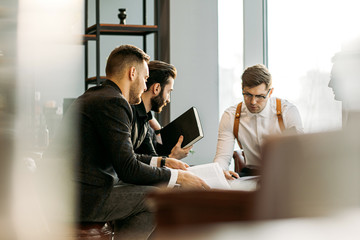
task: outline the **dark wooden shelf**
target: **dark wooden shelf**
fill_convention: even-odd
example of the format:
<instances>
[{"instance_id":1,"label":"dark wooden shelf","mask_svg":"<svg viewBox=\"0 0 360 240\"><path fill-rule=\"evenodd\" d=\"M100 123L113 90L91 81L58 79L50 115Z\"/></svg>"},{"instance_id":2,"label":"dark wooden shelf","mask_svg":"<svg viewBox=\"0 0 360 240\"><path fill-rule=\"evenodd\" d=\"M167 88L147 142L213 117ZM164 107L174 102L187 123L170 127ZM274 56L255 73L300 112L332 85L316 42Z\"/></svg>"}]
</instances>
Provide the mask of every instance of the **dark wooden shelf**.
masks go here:
<instances>
[{"instance_id":1,"label":"dark wooden shelf","mask_svg":"<svg viewBox=\"0 0 360 240\"><path fill-rule=\"evenodd\" d=\"M83 40L85 41L92 40L96 40L96 35L94 34L85 34L87 35L83 35Z\"/></svg>"},{"instance_id":2,"label":"dark wooden shelf","mask_svg":"<svg viewBox=\"0 0 360 240\"><path fill-rule=\"evenodd\" d=\"M142 39L142 50L147 51L148 42L154 45L154 59L158 59L160 55L160 24L161 0L154 0L153 8L154 14L154 18L152 23L148 26L147 19L147 0L142 0L142 21L140 25L130 24L121 24L115 21L116 24L110 23L100 23L100 4L101 0L95 0L95 15L91 16L92 22L95 16L95 21L93 25L89 26L89 0L85 0L84 3L85 10L84 25L85 30L82 36L82 44L83 42L85 53L84 60L84 80L85 90L91 85L99 85L103 83L106 78L104 76L100 76L101 72L100 67L100 55L102 46L100 43L103 35L111 37L120 36L131 36ZM94 64L89 64L89 57L92 57L90 50L95 50L95 66L91 66ZM89 77L89 67L95 71L95 76ZM129 39L123 39L120 37L121 44L125 44ZM154 37L153 41L149 41L148 37ZM93 44L87 44L92 41Z\"/></svg>"},{"instance_id":3,"label":"dark wooden shelf","mask_svg":"<svg viewBox=\"0 0 360 240\"><path fill-rule=\"evenodd\" d=\"M113 24L99 24L100 26L100 34L103 35L145 35L158 32L158 26L156 25L133 25ZM96 24L91 26L86 29L86 34L96 34L97 28Z\"/></svg>"},{"instance_id":4,"label":"dark wooden shelf","mask_svg":"<svg viewBox=\"0 0 360 240\"><path fill-rule=\"evenodd\" d=\"M95 75L94 77L88 78L86 79L86 83L87 85L92 84L97 84L97 80ZM107 78L104 76L100 76L100 84L104 82Z\"/></svg>"}]
</instances>

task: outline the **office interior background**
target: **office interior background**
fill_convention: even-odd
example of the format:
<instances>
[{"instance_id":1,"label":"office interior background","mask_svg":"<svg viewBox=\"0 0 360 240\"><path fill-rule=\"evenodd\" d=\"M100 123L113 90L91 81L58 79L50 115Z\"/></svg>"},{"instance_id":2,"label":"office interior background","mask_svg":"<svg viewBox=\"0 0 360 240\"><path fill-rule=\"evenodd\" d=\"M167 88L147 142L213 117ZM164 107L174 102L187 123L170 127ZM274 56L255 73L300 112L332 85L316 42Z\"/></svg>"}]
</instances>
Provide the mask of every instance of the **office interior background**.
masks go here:
<instances>
[{"instance_id":1,"label":"office interior background","mask_svg":"<svg viewBox=\"0 0 360 240\"><path fill-rule=\"evenodd\" d=\"M169 18L170 30L170 62L176 66L178 73L170 106L170 120L175 118L192 106L197 107L204 132L204 138L195 145L187 163L192 164L211 163L215 155L218 123L223 112L227 107L242 101L241 74L246 67L259 63L267 65L273 77L274 96L289 100L298 106L306 133L336 130L341 128L341 103L334 100L333 92L328 86L332 65L331 58L348 42L359 36L360 32L358 25L360 18L358 11L360 4L358 0L299 0L170 0ZM22 230L16 229L19 239L41 239L41 231L30 231L33 236L25 236L26 230L39 227L35 220L42 221L28 174L28 163L24 159L31 143L32 121L29 116L43 106L55 107L57 115L61 118L64 98L75 98L84 92L84 47L81 40L84 29L84 1L58 0L5 0L0 3L0 101L2 153L1 174L1 197L0 229L13 229L13 224L21 224ZM141 0L101 0L100 18L102 22L118 23L118 8L127 8L127 24L141 24L142 17ZM104 36L101 41L101 70L103 76L106 58L112 49L121 44L131 44L142 47L142 41L135 37L122 37ZM56 189L63 189L60 183L54 183L54 192L50 193L55 205L64 206L54 211L58 214L71 213L71 198ZM89 1L89 26L94 22L94 1ZM153 20L153 1L149 1L148 18L150 25ZM153 40L150 36L148 53L154 60L154 49L150 47ZM94 59L93 49L90 53L90 59ZM96 70L90 67L90 76ZM90 43L89 48L95 47ZM28 206L35 203L35 207Z\"/></svg>"}]
</instances>

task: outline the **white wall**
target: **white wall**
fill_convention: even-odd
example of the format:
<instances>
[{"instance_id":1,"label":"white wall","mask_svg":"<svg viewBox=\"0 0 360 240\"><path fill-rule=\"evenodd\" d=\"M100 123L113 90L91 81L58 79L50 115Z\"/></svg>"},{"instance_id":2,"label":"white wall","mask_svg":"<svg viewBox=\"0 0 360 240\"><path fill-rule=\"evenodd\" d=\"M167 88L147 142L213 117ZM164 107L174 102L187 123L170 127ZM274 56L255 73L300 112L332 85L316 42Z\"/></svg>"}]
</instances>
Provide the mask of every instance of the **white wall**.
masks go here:
<instances>
[{"instance_id":1,"label":"white wall","mask_svg":"<svg viewBox=\"0 0 360 240\"><path fill-rule=\"evenodd\" d=\"M204 134L204 138L194 145L194 154L190 155L185 161L191 164L196 164L212 162L216 152L217 132L219 120L218 87L218 13L217 9L218 5L218 0L176 0L170 1L170 55L171 63L175 65L178 71L178 75L175 84L170 107L171 121L192 106L196 107L199 113L203 128Z\"/></svg>"}]
</instances>

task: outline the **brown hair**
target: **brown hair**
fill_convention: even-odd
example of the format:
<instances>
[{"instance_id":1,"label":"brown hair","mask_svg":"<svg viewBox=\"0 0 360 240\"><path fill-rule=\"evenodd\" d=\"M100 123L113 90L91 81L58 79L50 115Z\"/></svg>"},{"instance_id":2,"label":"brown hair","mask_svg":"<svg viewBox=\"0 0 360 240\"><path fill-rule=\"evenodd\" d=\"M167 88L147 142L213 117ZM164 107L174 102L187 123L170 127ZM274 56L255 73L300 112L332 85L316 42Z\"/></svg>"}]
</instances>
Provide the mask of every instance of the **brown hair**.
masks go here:
<instances>
[{"instance_id":1,"label":"brown hair","mask_svg":"<svg viewBox=\"0 0 360 240\"><path fill-rule=\"evenodd\" d=\"M247 87L252 88L261 85L263 82L266 86L266 90L267 88L268 90L272 83L272 78L270 73L266 67L262 64L257 64L255 65L247 68L242 75L242 88Z\"/></svg>"},{"instance_id":2,"label":"brown hair","mask_svg":"<svg viewBox=\"0 0 360 240\"><path fill-rule=\"evenodd\" d=\"M135 64L140 64L144 61L149 62L150 58L144 51L137 47L132 45L121 45L113 50L110 54L107 61L106 70L106 74L107 76L111 76L121 74L126 67L127 66Z\"/></svg>"},{"instance_id":3,"label":"brown hair","mask_svg":"<svg viewBox=\"0 0 360 240\"><path fill-rule=\"evenodd\" d=\"M149 77L147 80L147 89L149 90L152 85L159 82L162 89L168 82L169 77L176 78L177 72L176 68L171 64L162 61L155 60L150 62L148 66L149 66Z\"/></svg>"}]
</instances>

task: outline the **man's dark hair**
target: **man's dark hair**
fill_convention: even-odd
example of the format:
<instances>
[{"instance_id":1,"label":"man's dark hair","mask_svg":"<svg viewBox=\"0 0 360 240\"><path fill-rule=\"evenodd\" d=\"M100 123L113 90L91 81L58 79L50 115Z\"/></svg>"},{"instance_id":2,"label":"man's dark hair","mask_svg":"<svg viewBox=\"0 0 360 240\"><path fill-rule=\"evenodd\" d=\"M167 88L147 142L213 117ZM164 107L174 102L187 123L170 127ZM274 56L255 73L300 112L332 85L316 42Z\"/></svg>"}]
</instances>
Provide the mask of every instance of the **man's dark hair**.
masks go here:
<instances>
[{"instance_id":1,"label":"man's dark hair","mask_svg":"<svg viewBox=\"0 0 360 240\"><path fill-rule=\"evenodd\" d=\"M176 78L177 72L176 68L171 64L162 61L154 60L155 61L150 61L149 65L148 63L149 69L149 77L147 80L147 90L149 90L152 85L158 82L163 90L164 87L168 82L169 77Z\"/></svg>"},{"instance_id":2,"label":"man's dark hair","mask_svg":"<svg viewBox=\"0 0 360 240\"><path fill-rule=\"evenodd\" d=\"M127 67L125 66L130 66L136 64L140 64L144 61L149 62L150 58L144 51L137 47L132 45L121 45L113 50L110 54L107 61L106 70L106 75L109 76L117 75L122 73L122 71Z\"/></svg>"},{"instance_id":3,"label":"man's dark hair","mask_svg":"<svg viewBox=\"0 0 360 240\"><path fill-rule=\"evenodd\" d=\"M258 64L247 68L244 72L242 76L242 88L247 87L252 88L261 85L263 82L266 86L266 90L267 89L271 86L272 82L271 74L265 66L261 64Z\"/></svg>"}]
</instances>

